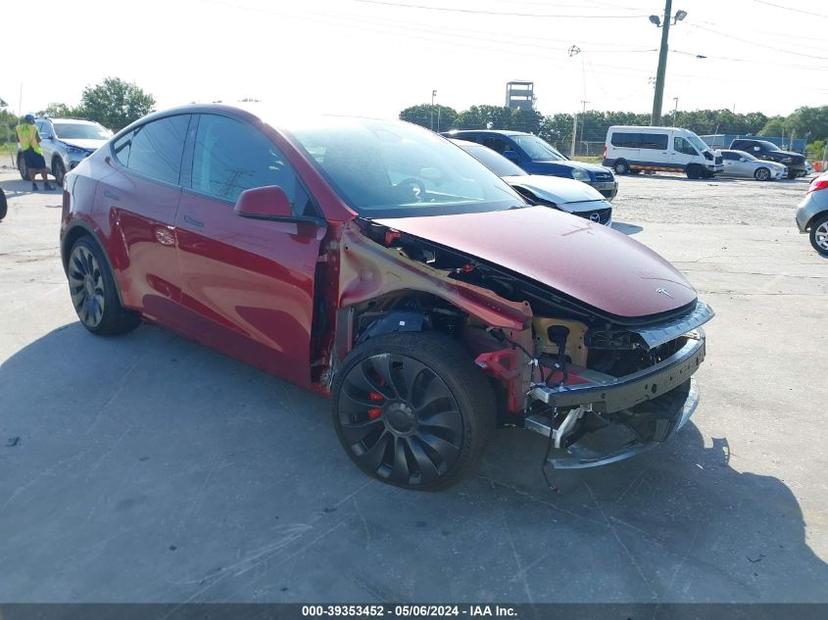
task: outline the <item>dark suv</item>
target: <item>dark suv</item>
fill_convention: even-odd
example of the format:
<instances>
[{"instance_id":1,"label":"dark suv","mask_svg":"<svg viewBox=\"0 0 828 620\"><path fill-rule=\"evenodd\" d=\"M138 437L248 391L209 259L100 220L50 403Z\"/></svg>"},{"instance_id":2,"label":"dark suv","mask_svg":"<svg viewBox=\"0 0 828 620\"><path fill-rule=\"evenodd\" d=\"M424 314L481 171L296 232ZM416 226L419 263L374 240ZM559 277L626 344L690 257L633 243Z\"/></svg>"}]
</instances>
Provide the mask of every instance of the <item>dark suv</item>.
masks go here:
<instances>
[{"instance_id":1,"label":"dark suv","mask_svg":"<svg viewBox=\"0 0 828 620\"><path fill-rule=\"evenodd\" d=\"M528 174L556 176L575 179L591 186L597 190L608 200L614 198L618 190L618 184L612 171L604 166L571 160L538 136L523 132L503 130L456 130L442 134L448 137L471 141L489 147L515 163Z\"/></svg>"},{"instance_id":2,"label":"dark suv","mask_svg":"<svg viewBox=\"0 0 828 620\"><path fill-rule=\"evenodd\" d=\"M743 151L749 153L762 160L778 162L787 166L788 170L788 178L793 179L807 174L807 170L804 156L795 152L782 150L776 145L769 141L753 139L737 139L732 141L729 149Z\"/></svg>"}]
</instances>

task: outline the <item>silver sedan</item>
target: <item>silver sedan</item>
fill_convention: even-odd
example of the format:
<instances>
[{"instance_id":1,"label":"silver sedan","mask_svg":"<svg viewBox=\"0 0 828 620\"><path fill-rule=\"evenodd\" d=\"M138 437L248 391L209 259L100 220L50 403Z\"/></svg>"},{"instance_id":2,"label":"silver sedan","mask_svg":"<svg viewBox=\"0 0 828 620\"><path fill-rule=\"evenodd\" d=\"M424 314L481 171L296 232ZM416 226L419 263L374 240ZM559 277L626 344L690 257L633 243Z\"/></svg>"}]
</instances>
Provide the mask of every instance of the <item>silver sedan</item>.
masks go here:
<instances>
[{"instance_id":1,"label":"silver sedan","mask_svg":"<svg viewBox=\"0 0 828 620\"><path fill-rule=\"evenodd\" d=\"M761 160L746 152L737 150L720 150L723 162L723 171L720 176L748 178L754 178L761 181L784 179L787 174L787 167L781 163Z\"/></svg>"}]
</instances>

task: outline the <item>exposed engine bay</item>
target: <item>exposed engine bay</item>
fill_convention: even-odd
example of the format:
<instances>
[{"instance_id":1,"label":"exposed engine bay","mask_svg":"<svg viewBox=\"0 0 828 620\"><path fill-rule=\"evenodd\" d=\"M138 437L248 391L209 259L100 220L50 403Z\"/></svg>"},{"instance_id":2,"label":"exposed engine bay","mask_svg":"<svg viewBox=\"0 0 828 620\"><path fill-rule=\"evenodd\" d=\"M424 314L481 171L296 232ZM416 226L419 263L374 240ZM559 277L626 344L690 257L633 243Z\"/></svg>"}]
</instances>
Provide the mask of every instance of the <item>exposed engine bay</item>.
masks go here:
<instances>
[{"instance_id":1,"label":"exposed engine bay","mask_svg":"<svg viewBox=\"0 0 828 620\"><path fill-rule=\"evenodd\" d=\"M547 458L553 449L559 456L547 459L557 468L589 467L623 459L660 442L684 424L694 410L698 398L691 377L705 357L705 337L699 327L713 316L713 311L699 300L670 312L631 319L611 315L515 272L458 251L368 220L358 220L359 232L397 260L405 257L433 286L382 285L394 289L349 306L350 341L355 345L386 331L413 331L436 330L462 342L497 390L503 424L525 427L549 438ZM459 299L478 294L485 308L502 301L521 315L508 325L496 325L444 294L454 282L459 287ZM379 287L378 277L362 275L362 282L373 281Z\"/></svg>"}]
</instances>

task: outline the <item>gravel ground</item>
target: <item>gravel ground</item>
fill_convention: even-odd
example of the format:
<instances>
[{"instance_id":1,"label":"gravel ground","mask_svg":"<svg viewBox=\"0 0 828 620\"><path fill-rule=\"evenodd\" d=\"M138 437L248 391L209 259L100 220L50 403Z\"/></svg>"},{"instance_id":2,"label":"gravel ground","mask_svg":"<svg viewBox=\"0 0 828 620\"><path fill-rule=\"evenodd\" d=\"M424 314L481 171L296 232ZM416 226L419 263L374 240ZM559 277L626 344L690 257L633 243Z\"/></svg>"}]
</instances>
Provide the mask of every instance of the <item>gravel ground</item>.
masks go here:
<instances>
[{"instance_id":1,"label":"gravel ground","mask_svg":"<svg viewBox=\"0 0 828 620\"><path fill-rule=\"evenodd\" d=\"M58 257L59 194L34 193L8 170L0 172L0 184L9 195L10 211L0 231L0 602L378 601L828 602L828 506L825 404L828 400L827 263L816 255L792 223L795 206L804 194L805 182L695 181L666 176L624 177L615 203L618 228L664 255L686 274L718 314L708 329L708 357L698 375L703 400L692 422L666 446L605 469L555 474L561 493L547 491L539 471L544 445L541 437L519 430L498 430L478 472L450 490L434 494L406 492L367 480L342 453L329 424L328 402L150 325L117 339L94 338L81 328L73 315Z\"/></svg>"}]
</instances>

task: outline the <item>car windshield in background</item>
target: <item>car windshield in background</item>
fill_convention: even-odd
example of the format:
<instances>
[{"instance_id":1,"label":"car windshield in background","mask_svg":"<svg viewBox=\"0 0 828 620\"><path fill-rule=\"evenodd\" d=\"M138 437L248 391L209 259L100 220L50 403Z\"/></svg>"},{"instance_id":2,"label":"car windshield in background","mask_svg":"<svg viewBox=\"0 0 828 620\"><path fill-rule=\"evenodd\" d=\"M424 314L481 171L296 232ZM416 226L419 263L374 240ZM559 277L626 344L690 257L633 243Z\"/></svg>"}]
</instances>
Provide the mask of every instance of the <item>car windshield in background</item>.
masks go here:
<instances>
[{"instance_id":1,"label":"car windshield in background","mask_svg":"<svg viewBox=\"0 0 828 620\"><path fill-rule=\"evenodd\" d=\"M700 152L711 149L708 145L697 136L692 134L686 136L686 139Z\"/></svg>"},{"instance_id":2,"label":"car windshield in background","mask_svg":"<svg viewBox=\"0 0 828 620\"><path fill-rule=\"evenodd\" d=\"M54 123L55 132L57 137L61 139L72 139L107 140L113 135L110 131L101 126L96 124L78 123Z\"/></svg>"},{"instance_id":3,"label":"car windshield in background","mask_svg":"<svg viewBox=\"0 0 828 620\"><path fill-rule=\"evenodd\" d=\"M538 137L533 135L513 135L511 137L524 151L531 160L536 161L556 161L564 160L568 159L553 147Z\"/></svg>"},{"instance_id":4,"label":"car windshield in background","mask_svg":"<svg viewBox=\"0 0 828 620\"><path fill-rule=\"evenodd\" d=\"M512 176L523 176L527 173L521 168L509 160L487 147L474 145L468 146L464 145L459 147L471 155L499 177Z\"/></svg>"},{"instance_id":5,"label":"car windshield in background","mask_svg":"<svg viewBox=\"0 0 828 620\"><path fill-rule=\"evenodd\" d=\"M523 200L505 183L479 162L445 139L425 129L400 122L359 119L329 118L313 125L295 127L290 132L317 165L321 172L352 208L365 217L402 217L502 210L524 205Z\"/></svg>"}]
</instances>

